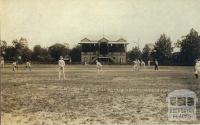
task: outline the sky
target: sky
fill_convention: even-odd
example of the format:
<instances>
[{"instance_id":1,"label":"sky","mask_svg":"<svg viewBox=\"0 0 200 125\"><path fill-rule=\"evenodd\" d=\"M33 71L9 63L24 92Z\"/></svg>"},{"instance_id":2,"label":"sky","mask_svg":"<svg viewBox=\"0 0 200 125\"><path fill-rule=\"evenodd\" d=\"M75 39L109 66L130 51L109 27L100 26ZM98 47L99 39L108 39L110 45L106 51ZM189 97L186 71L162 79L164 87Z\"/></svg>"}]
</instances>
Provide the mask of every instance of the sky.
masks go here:
<instances>
[{"instance_id":1,"label":"sky","mask_svg":"<svg viewBox=\"0 0 200 125\"><path fill-rule=\"evenodd\" d=\"M18 39L21 37L27 38L29 42L29 47L31 48L35 45L39 44L43 47L47 47L56 43L69 43L70 47L77 45L80 40L86 37L93 40L97 40L104 36L111 40L116 40L120 38L126 39L129 44L127 49L131 49L133 46L137 46L135 42L139 42L140 47L142 47L148 43L155 43L160 35L164 33L171 38L172 42L174 43L183 36L189 33L190 29L193 28L200 33L200 0L0 0L1 11L1 39L11 43L13 39Z\"/></svg>"}]
</instances>

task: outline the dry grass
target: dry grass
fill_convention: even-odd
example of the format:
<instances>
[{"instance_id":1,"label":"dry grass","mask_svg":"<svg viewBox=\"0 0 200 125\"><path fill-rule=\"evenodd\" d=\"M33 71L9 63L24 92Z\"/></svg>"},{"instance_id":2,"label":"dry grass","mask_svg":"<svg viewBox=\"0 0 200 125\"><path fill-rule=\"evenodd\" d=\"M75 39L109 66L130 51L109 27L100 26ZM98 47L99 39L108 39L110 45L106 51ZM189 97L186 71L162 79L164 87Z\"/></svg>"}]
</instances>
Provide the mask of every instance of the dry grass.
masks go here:
<instances>
[{"instance_id":1,"label":"dry grass","mask_svg":"<svg viewBox=\"0 0 200 125\"><path fill-rule=\"evenodd\" d=\"M104 71L98 74L94 65L88 66L81 66L79 65L66 67L66 72L67 80L58 80L58 74L56 65L33 65L33 70L30 72L22 67L14 73L9 66L4 69L1 74L2 92L2 108L3 112L2 117L2 125L44 125L87 124L130 124L134 123L143 124L154 124L175 123L167 120L167 105L166 98L168 93L176 89L189 89L194 91L200 98L200 80L194 79L193 72L193 67L163 67L158 71L154 71L152 66L150 69L144 69L138 72L132 72L130 66L104 66ZM185 122L188 123L200 123L200 105L198 102L197 112L198 120L193 122Z\"/></svg>"}]
</instances>

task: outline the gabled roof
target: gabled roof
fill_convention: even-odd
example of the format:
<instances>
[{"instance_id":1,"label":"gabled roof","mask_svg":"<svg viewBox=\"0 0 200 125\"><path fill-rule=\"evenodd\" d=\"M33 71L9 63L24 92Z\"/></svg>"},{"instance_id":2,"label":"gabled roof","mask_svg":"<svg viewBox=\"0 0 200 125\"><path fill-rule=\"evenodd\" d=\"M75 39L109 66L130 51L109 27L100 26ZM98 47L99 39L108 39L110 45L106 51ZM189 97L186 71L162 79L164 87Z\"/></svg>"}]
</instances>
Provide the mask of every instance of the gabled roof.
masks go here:
<instances>
[{"instance_id":1,"label":"gabled roof","mask_svg":"<svg viewBox=\"0 0 200 125\"><path fill-rule=\"evenodd\" d=\"M103 37L103 38L98 41L100 42L109 42L109 40Z\"/></svg>"},{"instance_id":2,"label":"gabled roof","mask_svg":"<svg viewBox=\"0 0 200 125\"><path fill-rule=\"evenodd\" d=\"M92 42L87 38L85 38L80 41L82 42Z\"/></svg>"},{"instance_id":3,"label":"gabled roof","mask_svg":"<svg viewBox=\"0 0 200 125\"><path fill-rule=\"evenodd\" d=\"M127 42L125 39L121 38L118 40L116 41L118 42Z\"/></svg>"},{"instance_id":4,"label":"gabled roof","mask_svg":"<svg viewBox=\"0 0 200 125\"><path fill-rule=\"evenodd\" d=\"M193 91L186 89L183 89L179 90L175 90L167 95L169 96L167 97L188 97L186 96L191 97L196 97L196 95Z\"/></svg>"},{"instance_id":5,"label":"gabled roof","mask_svg":"<svg viewBox=\"0 0 200 125\"><path fill-rule=\"evenodd\" d=\"M117 40L108 40L108 39L104 37L99 40L91 40L87 38L82 39L79 43L79 44L88 43L97 43L104 42L114 44L128 44L126 40L122 38L121 38Z\"/></svg>"}]
</instances>

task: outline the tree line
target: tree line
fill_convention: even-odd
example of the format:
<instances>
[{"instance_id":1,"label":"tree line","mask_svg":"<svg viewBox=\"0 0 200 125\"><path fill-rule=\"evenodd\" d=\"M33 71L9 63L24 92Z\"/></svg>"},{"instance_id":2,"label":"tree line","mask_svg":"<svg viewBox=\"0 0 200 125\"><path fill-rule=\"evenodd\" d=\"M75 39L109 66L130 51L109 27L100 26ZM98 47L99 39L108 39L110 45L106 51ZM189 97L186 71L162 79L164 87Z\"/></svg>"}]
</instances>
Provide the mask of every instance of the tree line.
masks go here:
<instances>
[{"instance_id":1,"label":"tree line","mask_svg":"<svg viewBox=\"0 0 200 125\"><path fill-rule=\"evenodd\" d=\"M67 46L64 44L56 43L46 48L39 45L35 45L32 50L26 45L24 45L21 41L22 37L20 40L14 40L12 41L12 45L8 46L6 41L1 41L0 46L1 44L1 56L3 56L5 61L18 61L18 63L22 63L28 61L34 62L37 63L56 63L61 55L62 56L63 56L65 60L69 62L70 61L76 63L80 62L81 56L81 47L78 45L74 47L71 49Z\"/></svg>"},{"instance_id":2,"label":"tree line","mask_svg":"<svg viewBox=\"0 0 200 125\"><path fill-rule=\"evenodd\" d=\"M194 65L196 59L200 58L200 35L198 35L198 32L193 29L191 29L189 33L186 35L181 37L181 41L179 38L175 44L175 46L173 46L170 37L166 36L165 34L161 34L157 41L155 43L152 48L147 44L146 44L142 50L142 52L139 47L133 47L132 50L128 51L127 53L128 59L130 62L136 59L138 59L143 60L147 62L149 60L154 61L155 59L159 61L159 64L164 65ZM175 47L180 50L178 51L174 52L174 47Z\"/></svg>"},{"instance_id":3,"label":"tree line","mask_svg":"<svg viewBox=\"0 0 200 125\"><path fill-rule=\"evenodd\" d=\"M146 62L149 60L154 61L155 59L159 61L159 64L164 65L193 65L195 60L195 59L200 58L200 35L198 35L198 32L193 29L191 29L189 33L187 35L183 36L175 43L175 47L181 50L174 52L174 47L170 38L164 34L161 34L157 41L151 46L147 43L142 50L142 52L139 47L140 46L134 47L131 50L127 52L127 59L130 63L136 59L140 59ZM82 46L78 45L72 48L70 48L64 44L56 43L46 48L39 45L35 45L32 50L21 42L22 37L20 40L14 40L12 41L12 45L7 45L7 41L0 41L1 56L3 56L6 62L7 61L12 61L16 60L20 62L30 61L38 63L53 63L57 62L57 61L61 55L65 58L64 59L73 63L80 63L81 61L81 47Z\"/></svg>"}]
</instances>

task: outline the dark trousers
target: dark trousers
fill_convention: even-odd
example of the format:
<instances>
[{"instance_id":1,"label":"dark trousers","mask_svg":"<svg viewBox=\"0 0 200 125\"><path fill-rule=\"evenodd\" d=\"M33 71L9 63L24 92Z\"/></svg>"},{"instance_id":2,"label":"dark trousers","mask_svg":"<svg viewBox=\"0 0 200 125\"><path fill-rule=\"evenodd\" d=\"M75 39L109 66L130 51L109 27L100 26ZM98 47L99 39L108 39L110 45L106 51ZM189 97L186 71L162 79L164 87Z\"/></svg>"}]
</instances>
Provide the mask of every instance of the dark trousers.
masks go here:
<instances>
[{"instance_id":1,"label":"dark trousers","mask_svg":"<svg viewBox=\"0 0 200 125\"><path fill-rule=\"evenodd\" d=\"M196 79L198 79L198 74L195 74Z\"/></svg>"},{"instance_id":2,"label":"dark trousers","mask_svg":"<svg viewBox=\"0 0 200 125\"><path fill-rule=\"evenodd\" d=\"M155 70L158 70L158 65L155 65Z\"/></svg>"},{"instance_id":3,"label":"dark trousers","mask_svg":"<svg viewBox=\"0 0 200 125\"><path fill-rule=\"evenodd\" d=\"M13 69L14 72L17 68L18 71L18 66L14 66Z\"/></svg>"}]
</instances>

